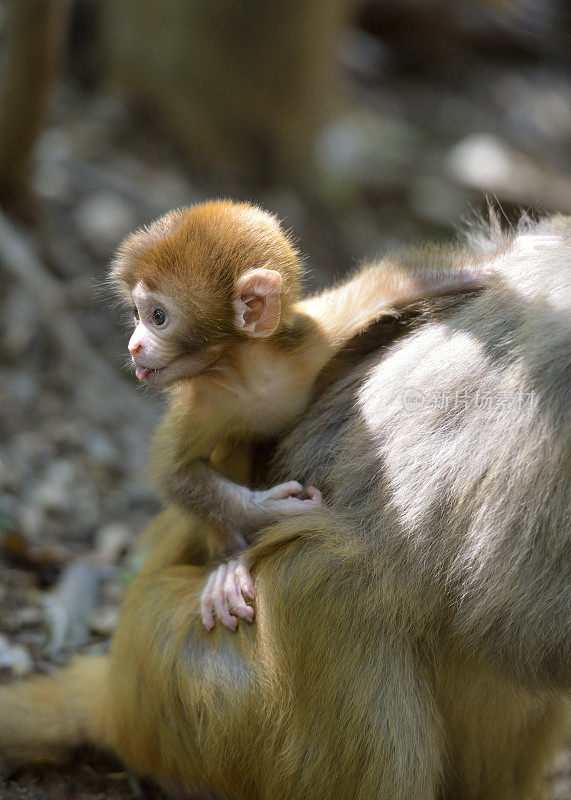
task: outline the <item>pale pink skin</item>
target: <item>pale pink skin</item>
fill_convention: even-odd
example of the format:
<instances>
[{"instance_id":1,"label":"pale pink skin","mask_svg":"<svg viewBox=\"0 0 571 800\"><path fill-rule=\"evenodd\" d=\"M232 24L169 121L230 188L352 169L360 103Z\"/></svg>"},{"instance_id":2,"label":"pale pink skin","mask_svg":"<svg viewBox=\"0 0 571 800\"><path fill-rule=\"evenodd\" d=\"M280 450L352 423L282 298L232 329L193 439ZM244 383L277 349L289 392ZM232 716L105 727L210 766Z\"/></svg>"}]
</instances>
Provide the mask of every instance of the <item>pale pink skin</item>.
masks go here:
<instances>
[{"instance_id":1,"label":"pale pink skin","mask_svg":"<svg viewBox=\"0 0 571 800\"><path fill-rule=\"evenodd\" d=\"M217 619L225 626L232 630L236 630L239 618L251 623L254 619L255 611L252 605L247 604L247 600L253 601L255 597L255 588L250 574L246 564L242 561L232 559L219 565L209 576L201 597L201 617L204 627L209 631L213 629Z\"/></svg>"},{"instance_id":2,"label":"pale pink skin","mask_svg":"<svg viewBox=\"0 0 571 800\"><path fill-rule=\"evenodd\" d=\"M137 311L135 327L128 344L138 380L153 386L167 386L178 379L194 377L218 359L219 351L215 348L207 348L201 352L181 356L172 343L176 340L177 329L185 324L172 299L163 294L151 291L140 281L132 291L133 302ZM255 610L245 600L254 600L255 589L245 559L233 559L218 566L209 576L201 597L201 619L207 630L212 630L217 619L230 630L236 630L239 618L249 622L253 621ZM275 520L276 515L285 517L306 512L323 505L323 499L319 490L312 486L305 488L295 480L260 491L254 491L242 487L245 499L263 524L264 516L268 521ZM259 270L245 277L242 295L235 302L235 324L254 337L262 337L272 332L276 323L270 320L262 326L254 319L259 282L266 283L275 296L277 274L270 270ZM157 308L165 312L165 322L160 325L155 324L153 315ZM305 492L305 499L297 497Z\"/></svg>"},{"instance_id":3,"label":"pale pink skin","mask_svg":"<svg viewBox=\"0 0 571 800\"><path fill-rule=\"evenodd\" d=\"M175 343L177 331L185 326L185 321L172 299L161 293L149 291L140 281L132 290L132 299L139 316L135 320L136 326L127 345L133 361L137 378L141 381L146 381L148 385L159 387L167 386L178 379L192 377L207 368L219 354L218 348L206 348L201 352L181 354ZM166 313L165 323L158 327L153 321L153 313L158 307Z\"/></svg>"},{"instance_id":4,"label":"pale pink skin","mask_svg":"<svg viewBox=\"0 0 571 800\"><path fill-rule=\"evenodd\" d=\"M217 618L224 626L236 631L239 618L252 623L255 613L254 608L245 601L255 599L255 588L246 563L243 559L232 559L219 565L209 576L201 597L201 617L204 627L208 630L213 630ZM324 505L321 492L315 487L309 485L306 490L299 482L289 482L275 486L268 490L257 494L266 496L272 501L291 505L293 498L298 505L295 513L299 513L299 505L303 504L305 512ZM304 492L308 499L302 500L293 497ZM287 517L287 510L283 514Z\"/></svg>"}]
</instances>

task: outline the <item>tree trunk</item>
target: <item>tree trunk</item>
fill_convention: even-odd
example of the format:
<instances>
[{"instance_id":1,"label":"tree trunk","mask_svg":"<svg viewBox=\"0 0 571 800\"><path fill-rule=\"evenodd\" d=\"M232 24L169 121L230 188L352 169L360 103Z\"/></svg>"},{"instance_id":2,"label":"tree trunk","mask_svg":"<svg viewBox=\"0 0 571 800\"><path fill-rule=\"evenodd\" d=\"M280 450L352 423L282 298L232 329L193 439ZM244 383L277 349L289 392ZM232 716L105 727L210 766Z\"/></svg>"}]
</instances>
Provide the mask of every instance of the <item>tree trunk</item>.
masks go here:
<instances>
[{"instance_id":1,"label":"tree trunk","mask_svg":"<svg viewBox=\"0 0 571 800\"><path fill-rule=\"evenodd\" d=\"M287 4L278 0L174 0L160 4L139 0L107 1L101 5L100 29L104 58L110 79L152 109L196 162L256 180L301 179L309 166L313 135L323 114L333 99L332 80L337 40L353 0L295 0Z\"/></svg>"},{"instance_id":2,"label":"tree trunk","mask_svg":"<svg viewBox=\"0 0 571 800\"><path fill-rule=\"evenodd\" d=\"M0 72L0 203L25 216L30 214L30 178L33 148L39 134L47 111L49 94L58 65L67 26L68 12L68 0L12 0L8 5L5 26L2 65Z\"/></svg>"}]
</instances>

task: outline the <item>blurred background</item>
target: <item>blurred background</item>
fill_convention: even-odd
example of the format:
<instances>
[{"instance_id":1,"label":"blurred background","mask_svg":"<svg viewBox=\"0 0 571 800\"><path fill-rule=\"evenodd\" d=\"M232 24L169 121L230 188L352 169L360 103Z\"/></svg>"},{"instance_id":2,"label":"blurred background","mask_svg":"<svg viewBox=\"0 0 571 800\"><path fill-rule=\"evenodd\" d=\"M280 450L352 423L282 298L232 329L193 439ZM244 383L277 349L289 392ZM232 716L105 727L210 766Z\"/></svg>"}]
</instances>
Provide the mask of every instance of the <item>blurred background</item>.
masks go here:
<instances>
[{"instance_id":1,"label":"blurred background","mask_svg":"<svg viewBox=\"0 0 571 800\"><path fill-rule=\"evenodd\" d=\"M325 284L360 262L406 242L455 237L458 226L492 199L509 225L522 209L571 212L571 5L565 0L167 0L0 0L0 681L51 670L75 651L98 652L107 649L121 594L138 563L134 539L158 507L146 474L149 439L161 410L159 397L140 389L128 368L125 320L103 287L110 256L124 235L171 208L217 197L250 200L273 210L295 234L309 268L308 289ZM1 798L123 799L161 796L113 764L87 755L65 768L0 780ZM553 798L569 800L568 759L563 755L549 779Z\"/></svg>"}]
</instances>

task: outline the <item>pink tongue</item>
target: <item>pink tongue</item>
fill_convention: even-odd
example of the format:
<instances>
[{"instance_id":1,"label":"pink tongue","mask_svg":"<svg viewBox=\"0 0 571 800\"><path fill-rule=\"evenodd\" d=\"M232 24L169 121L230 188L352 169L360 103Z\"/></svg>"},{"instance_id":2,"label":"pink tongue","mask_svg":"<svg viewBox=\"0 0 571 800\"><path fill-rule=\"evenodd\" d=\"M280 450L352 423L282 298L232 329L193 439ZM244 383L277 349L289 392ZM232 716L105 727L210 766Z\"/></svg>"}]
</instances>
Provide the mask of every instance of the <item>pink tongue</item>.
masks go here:
<instances>
[{"instance_id":1,"label":"pink tongue","mask_svg":"<svg viewBox=\"0 0 571 800\"><path fill-rule=\"evenodd\" d=\"M136 367L136 375L137 379L141 381L145 379L148 374L150 370L147 368L140 367Z\"/></svg>"}]
</instances>

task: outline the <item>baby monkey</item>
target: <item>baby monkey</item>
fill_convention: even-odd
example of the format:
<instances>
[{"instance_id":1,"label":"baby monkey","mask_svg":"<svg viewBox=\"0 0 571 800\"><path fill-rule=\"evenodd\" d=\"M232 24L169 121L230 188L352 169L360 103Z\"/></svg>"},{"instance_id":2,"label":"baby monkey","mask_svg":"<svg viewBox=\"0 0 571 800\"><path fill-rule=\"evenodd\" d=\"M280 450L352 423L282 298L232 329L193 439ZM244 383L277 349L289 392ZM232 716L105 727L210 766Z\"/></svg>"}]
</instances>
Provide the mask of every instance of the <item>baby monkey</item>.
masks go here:
<instances>
[{"instance_id":1,"label":"baby monkey","mask_svg":"<svg viewBox=\"0 0 571 800\"><path fill-rule=\"evenodd\" d=\"M201 516L207 522L205 533L211 558L222 558L242 551L255 531L288 515L310 512L324 502L318 488L292 481L258 491L233 481L214 468L217 452L273 438L287 429L306 408L318 373L346 343L380 317L424 298L483 288L489 279L490 267L444 250L411 250L403 260L385 260L364 268L342 284L305 300L300 299L302 270L298 252L273 216L253 205L218 200L167 213L151 225L130 235L120 246L110 276L132 306L136 325L128 345L139 381L166 389L170 399L169 409L156 435L152 457L156 479L165 499ZM216 619L235 630L238 617L251 621L255 612L245 599L254 599L254 588L244 559L227 561L211 574L202 597L202 621L211 630Z\"/></svg>"}]
</instances>

